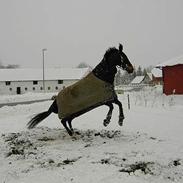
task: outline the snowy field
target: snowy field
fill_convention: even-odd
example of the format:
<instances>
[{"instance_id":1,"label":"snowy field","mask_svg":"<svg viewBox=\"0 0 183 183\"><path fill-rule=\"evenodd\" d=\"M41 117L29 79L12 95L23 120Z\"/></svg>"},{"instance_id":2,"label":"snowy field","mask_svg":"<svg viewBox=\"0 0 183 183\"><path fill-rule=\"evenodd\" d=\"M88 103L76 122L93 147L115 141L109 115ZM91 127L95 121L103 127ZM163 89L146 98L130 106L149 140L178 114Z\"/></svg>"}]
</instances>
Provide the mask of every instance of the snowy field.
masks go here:
<instances>
[{"instance_id":1,"label":"snowy field","mask_svg":"<svg viewBox=\"0 0 183 183\"><path fill-rule=\"evenodd\" d=\"M118 96L121 102L122 100L124 110L125 118L123 127L118 126L118 108L115 106L111 122L107 127L103 127L103 120L106 116L108 108L103 106L89 112L77 118L72 122L75 129L74 137L70 137L60 123L57 115L52 114L36 128L32 130L27 130L26 124L34 114L47 110L52 101L41 102L27 105L8 106L0 107L0 183L64 183L70 182L77 183L113 183L148 183L183 182L183 96L162 96L160 88L147 88L142 91L129 93L130 99L130 110L128 109L127 98L127 93ZM29 93L21 96L1 96L0 103L50 98L54 94L33 94Z\"/></svg>"},{"instance_id":2,"label":"snowy field","mask_svg":"<svg viewBox=\"0 0 183 183\"><path fill-rule=\"evenodd\" d=\"M52 96L56 94L54 93L35 93L37 94L33 93L25 93L27 94L19 95L0 95L1 96L0 99L0 104L3 103L3 104L7 103L22 102L27 101L40 100L47 99L51 99Z\"/></svg>"}]
</instances>

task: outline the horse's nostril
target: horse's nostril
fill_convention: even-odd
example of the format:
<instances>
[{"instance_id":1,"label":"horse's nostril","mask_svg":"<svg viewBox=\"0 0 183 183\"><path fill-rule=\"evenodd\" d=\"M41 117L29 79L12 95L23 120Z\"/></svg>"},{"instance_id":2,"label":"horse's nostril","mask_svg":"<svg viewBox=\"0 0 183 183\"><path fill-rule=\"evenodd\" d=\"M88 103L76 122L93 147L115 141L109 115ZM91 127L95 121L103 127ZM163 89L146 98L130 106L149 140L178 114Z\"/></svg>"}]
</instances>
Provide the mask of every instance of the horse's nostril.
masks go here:
<instances>
[{"instance_id":1,"label":"horse's nostril","mask_svg":"<svg viewBox=\"0 0 183 183\"><path fill-rule=\"evenodd\" d=\"M133 67L128 67L128 71L129 73L133 73L134 70Z\"/></svg>"}]
</instances>

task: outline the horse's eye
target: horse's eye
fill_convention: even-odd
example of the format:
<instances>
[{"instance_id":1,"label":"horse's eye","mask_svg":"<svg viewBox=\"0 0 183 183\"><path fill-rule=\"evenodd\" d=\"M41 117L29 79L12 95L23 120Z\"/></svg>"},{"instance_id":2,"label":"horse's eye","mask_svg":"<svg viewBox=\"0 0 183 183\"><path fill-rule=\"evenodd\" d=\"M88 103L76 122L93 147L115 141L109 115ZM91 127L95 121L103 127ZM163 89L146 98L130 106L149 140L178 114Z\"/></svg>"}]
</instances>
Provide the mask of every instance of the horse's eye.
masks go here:
<instances>
[{"instance_id":1,"label":"horse's eye","mask_svg":"<svg viewBox=\"0 0 183 183\"><path fill-rule=\"evenodd\" d=\"M125 69L126 69L126 66L123 62L122 64L122 68Z\"/></svg>"}]
</instances>

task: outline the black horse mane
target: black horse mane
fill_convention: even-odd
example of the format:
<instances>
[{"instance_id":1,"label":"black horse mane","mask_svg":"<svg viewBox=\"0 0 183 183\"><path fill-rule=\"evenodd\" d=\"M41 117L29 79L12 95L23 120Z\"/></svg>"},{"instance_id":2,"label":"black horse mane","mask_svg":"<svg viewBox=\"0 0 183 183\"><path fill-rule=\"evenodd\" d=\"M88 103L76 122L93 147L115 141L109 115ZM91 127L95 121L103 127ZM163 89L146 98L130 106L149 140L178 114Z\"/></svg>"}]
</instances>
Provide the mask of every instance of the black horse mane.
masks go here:
<instances>
[{"instance_id":1,"label":"black horse mane","mask_svg":"<svg viewBox=\"0 0 183 183\"><path fill-rule=\"evenodd\" d=\"M113 84L115 75L117 71L116 66L112 66L114 62L109 63L108 61L110 56L111 56L111 54L118 52L118 49L114 48L116 47L112 47L110 48L106 51L102 60L93 70L94 71L92 71L94 75L100 79L110 83Z\"/></svg>"},{"instance_id":2,"label":"black horse mane","mask_svg":"<svg viewBox=\"0 0 183 183\"><path fill-rule=\"evenodd\" d=\"M104 55L104 59L108 59L111 54L118 51L119 50L114 47L112 47L110 48L106 51Z\"/></svg>"}]
</instances>

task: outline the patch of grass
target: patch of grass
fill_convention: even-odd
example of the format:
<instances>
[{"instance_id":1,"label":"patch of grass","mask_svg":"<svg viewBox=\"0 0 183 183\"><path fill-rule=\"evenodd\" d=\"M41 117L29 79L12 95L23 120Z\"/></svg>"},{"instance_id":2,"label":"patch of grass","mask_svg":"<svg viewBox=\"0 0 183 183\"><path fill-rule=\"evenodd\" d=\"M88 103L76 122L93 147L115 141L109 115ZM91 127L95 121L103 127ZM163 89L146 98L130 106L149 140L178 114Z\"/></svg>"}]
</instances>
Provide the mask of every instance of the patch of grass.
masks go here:
<instances>
[{"instance_id":1,"label":"patch of grass","mask_svg":"<svg viewBox=\"0 0 183 183\"><path fill-rule=\"evenodd\" d=\"M150 168L150 166L154 164L153 162L136 162L135 164L131 164L127 166L127 167L120 170L119 171L119 172L123 172L131 174L131 173L135 173L135 171L140 170L145 174L150 174L152 175L153 173Z\"/></svg>"}]
</instances>

